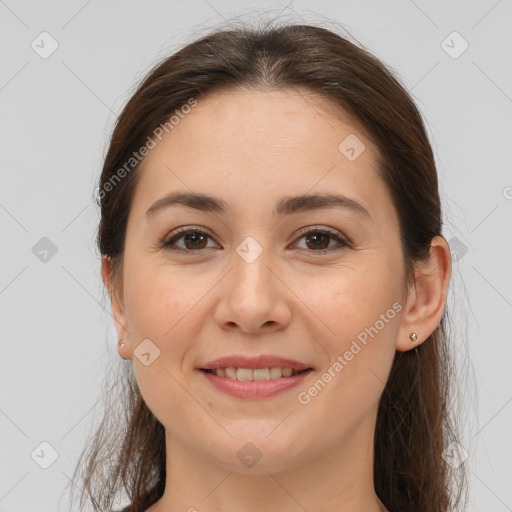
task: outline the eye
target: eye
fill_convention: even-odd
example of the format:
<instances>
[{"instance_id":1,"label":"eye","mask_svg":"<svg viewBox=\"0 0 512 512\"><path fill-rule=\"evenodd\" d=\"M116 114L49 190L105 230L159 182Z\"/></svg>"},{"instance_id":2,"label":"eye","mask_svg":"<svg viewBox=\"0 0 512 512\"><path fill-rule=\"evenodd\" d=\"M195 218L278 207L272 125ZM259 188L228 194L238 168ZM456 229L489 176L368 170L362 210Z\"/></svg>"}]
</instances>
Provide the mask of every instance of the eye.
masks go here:
<instances>
[{"instance_id":1,"label":"eye","mask_svg":"<svg viewBox=\"0 0 512 512\"><path fill-rule=\"evenodd\" d=\"M298 232L302 235L299 240L306 238L306 245L310 245L305 249L318 254L324 254L340 248L333 247L329 247L329 243L334 239L340 245L343 247L349 246L349 243L342 238L339 234L325 228L311 227L302 229Z\"/></svg>"},{"instance_id":2,"label":"eye","mask_svg":"<svg viewBox=\"0 0 512 512\"><path fill-rule=\"evenodd\" d=\"M207 248L207 242L211 235L202 229L193 227L187 228L180 228L171 233L167 239L162 242L163 247L171 250L191 253L195 253ZM300 236L299 240L305 238L308 246L305 250L319 254L324 254L335 250L339 250L340 247L329 247L330 242L335 240L341 248L351 245L337 233L326 228L310 227L299 230ZM183 239L183 246L180 247L177 242Z\"/></svg>"},{"instance_id":3,"label":"eye","mask_svg":"<svg viewBox=\"0 0 512 512\"><path fill-rule=\"evenodd\" d=\"M172 250L188 252L194 252L199 251L205 248L205 242L210 236L206 231L196 228L179 228L169 235L171 236L162 243L163 246ZM185 247L177 247L176 242L182 238Z\"/></svg>"}]
</instances>

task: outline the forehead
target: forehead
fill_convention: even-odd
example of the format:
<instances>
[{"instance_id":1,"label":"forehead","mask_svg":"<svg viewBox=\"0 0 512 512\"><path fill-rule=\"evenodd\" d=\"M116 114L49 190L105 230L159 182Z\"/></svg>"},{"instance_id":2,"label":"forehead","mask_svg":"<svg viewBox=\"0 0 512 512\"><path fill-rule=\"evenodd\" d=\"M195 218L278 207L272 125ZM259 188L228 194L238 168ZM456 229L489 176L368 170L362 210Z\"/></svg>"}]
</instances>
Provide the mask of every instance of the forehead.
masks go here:
<instances>
[{"instance_id":1,"label":"forehead","mask_svg":"<svg viewBox=\"0 0 512 512\"><path fill-rule=\"evenodd\" d=\"M142 173L135 196L149 208L149 202L175 190L189 190L223 197L228 204L251 209L253 203L259 206L287 195L297 195L312 192L340 192L365 204L369 210L389 207L390 200L384 183L377 173L378 150L356 121L333 102L304 89L256 91L243 89L231 89L199 97L197 103L149 153L144 159L138 172ZM339 148L347 139L360 154L352 160Z\"/></svg>"},{"instance_id":2,"label":"forehead","mask_svg":"<svg viewBox=\"0 0 512 512\"><path fill-rule=\"evenodd\" d=\"M250 90L238 88L233 88L209 94L199 98L198 105L175 126L170 134L175 141L168 140L171 145L180 146L184 141L189 146L195 146L198 151L216 149L216 154L222 155L224 151L249 156L254 160L260 155L262 160L285 158L287 151L299 152L310 158L314 155L310 149L321 150L324 157L336 150L344 135L355 134L366 143L368 149L367 160L371 160L371 155L376 149L355 119L333 102L310 91L304 89L266 90Z\"/></svg>"}]
</instances>

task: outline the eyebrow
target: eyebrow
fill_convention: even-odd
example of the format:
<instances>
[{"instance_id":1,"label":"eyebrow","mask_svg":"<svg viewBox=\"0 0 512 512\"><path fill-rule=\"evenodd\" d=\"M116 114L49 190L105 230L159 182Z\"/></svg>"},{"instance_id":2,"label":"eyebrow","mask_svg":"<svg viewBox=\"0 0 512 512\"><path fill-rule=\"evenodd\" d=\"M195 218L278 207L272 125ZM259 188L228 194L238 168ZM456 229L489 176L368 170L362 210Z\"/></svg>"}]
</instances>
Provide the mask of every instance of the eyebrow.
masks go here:
<instances>
[{"instance_id":1,"label":"eyebrow","mask_svg":"<svg viewBox=\"0 0 512 512\"><path fill-rule=\"evenodd\" d=\"M301 212L332 207L344 208L371 220L370 212L361 204L355 200L342 195L329 193L315 194L285 197L277 202L275 212L279 215L289 215ZM227 205L223 200L201 193L179 192L174 192L156 201L146 212L146 216L148 217L166 208L177 205L195 209L201 211L225 214L228 209Z\"/></svg>"}]
</instances>

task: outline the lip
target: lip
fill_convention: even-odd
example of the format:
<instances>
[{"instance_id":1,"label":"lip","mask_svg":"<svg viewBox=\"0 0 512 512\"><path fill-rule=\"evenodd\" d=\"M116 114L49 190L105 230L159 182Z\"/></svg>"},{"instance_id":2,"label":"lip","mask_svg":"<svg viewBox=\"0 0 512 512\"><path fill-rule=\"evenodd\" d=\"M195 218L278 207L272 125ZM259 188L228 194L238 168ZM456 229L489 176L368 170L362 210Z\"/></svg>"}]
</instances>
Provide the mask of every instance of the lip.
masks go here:
<instances>
[{"instance_id":1,"label":"lip","mask_svg":"<svg viewBox=\"0 0 512 512\"><path fill-rule=\"evenodd\" d=\"M287 391L301 383L305 378L314 371L310 368L290 377L282 377L277 379L262 381L240 381L224 377L220 377L203 370L199 370L214 388L224 393L238 398L249 399L257 399L271 397Z\"/></svg>"},{"instance_id":2,"label":"lip","mask_svg":"<svg viewBox=\"0 0 512 512\"><path fill-rule=\"evenodd\" d=\"M247 368L252 369L278 367L285 368L290 368L297 371L300 371L308 369L313 369L312 367L297 361L273 355L262 355L255 357L251 357L240 355L232 355L219 358L209 362L200 368L208 370L231 367L240 368Z\"/></svg>"}]
</instances>

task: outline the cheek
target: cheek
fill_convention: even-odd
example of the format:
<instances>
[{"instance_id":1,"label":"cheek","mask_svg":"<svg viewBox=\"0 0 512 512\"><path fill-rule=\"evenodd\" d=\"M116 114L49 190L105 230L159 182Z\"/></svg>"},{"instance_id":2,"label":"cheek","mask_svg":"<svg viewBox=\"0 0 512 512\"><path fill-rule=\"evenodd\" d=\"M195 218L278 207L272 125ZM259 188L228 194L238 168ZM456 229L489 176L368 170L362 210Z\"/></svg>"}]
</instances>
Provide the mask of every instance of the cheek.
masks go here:
<instances>
[{"instance_id":1,"label":"cheek","mask_svg":"<svg viewBox=\"0 0 512 512\"><path fill-rule=\"evenodd\" d=\"M175 273L171 273L165 266L150 266L145 264L138 267L133 265L127 273L127 281L125 289L125 302L127 317L134 332L149 337L154 336L163 340L165 333L179 328L178 319L185 317L193 308L194 304L199 300L201 289L198 282L191 282L190 278L185 280Z\"/></svg>"},{"instance_id":2,"label":"cheek","mask_svg":"<svg viewBox=\"0 0 512 512\"><path fill-rule=\"evenodd\" d=\"M335 424L339 419L339 408L353 411L355 416L361 418L376 404L386 381L394 357L398 315L401 305L396 301L397 295L391 273L385 274L378 269L359 271L353 270L328 281L329 287L316 290L315 303L310 306L322 320L323 337L318 337L327 356L327 362L318 378L329 382L321 393L323 398L316 401L315 408L327 403L333 407L332 420ZM305 390L307 395L306 400L310 395L309 390ZM318 389L322 389L322 383L318 383ZM313 388L312 395L317 391Z\"/></svg>"},{"instance_id":3,"label":"cheek","mask_svg":"<svg viewBox=\"0 0 512 512\"><path fill-rule=\"evenodd\" d=\"M127 267L129 279L125 288L125 300L126 314L130 330L133 334L133 368L139 390L146 404L159 421L166 425L180 425L173 417L174 411L186 409L188 403L182 387L180 373L184 355L187 351L194 332L193 303L195 298L193 293L185 293L179 279L172 279L164 267L150 268L141 265L141 270ZM138 356L137 346L145 339L151 340L156 349L151 344L149 351L158 354L147 366ZM181 429L187 429L182 424ZM194 290L194 286L189 287Z\"/></svg>"},{"instance_id":4,"label":"cheek","mask_svg":"<svg viewBox=\"0 0 512 512\"><path fill-rule=\"evenodd\" d=\"M359 424L366 415L375 410L384 387L394 356L398 314L402 306L396 301L397 294L391 279L392 274L385 275L375 270L340 274L336 277L328 280L328 286L316 288L308 307L320 318L322 336L315 335L327 355L326 366L319 370L318 380L309 388L300 389L299 403L311 408L308 417L323 418L324 424L318 423L318 429L323 429L326 435L335 437ZM331 425L326 430L325 424ZM348 416L346 411L352 411Z\"/></svg>"},{"instance_id":5,"label":"cheek","mask_svg":"<svg viewBox=\"0 0 512 512\"><path fill-rule=\"evenodd\" d=\"M180 368L192 340L196 338L198 323L194 306L200 298L200 288L192 285L185 285L165 271L165 267L161 267L131 274L129 283L125 290L125 299L126 315L130 331L133 335L133 360L134 370L142 392L152 393L151 388L171 385L173 380L165 370L174 375ZM145 366L138 356L137 346L147 338L157 347L153 349L159 355L150 366Z\"/></svg>"},{"instance_id":6,"label":"cheek","mask_svg":"<svg viewBox=\"0 0 512 512\"><path fill-rule=\"evenodd\" d=\"M337 350L344 349L354 339L367 328L375 324L385 314L387 327L395 316L393 309L387 317L386 313L393 305L397 296L392 283L380 272L367 269L363 271L342 271L331 274L329 278L319 279L323 284L313 286L308 294L309 299L306 305L319 317L322 331L326 334L326 340L332 340L330 347ZM379 321L378 327L382 326Z\"/></svg>"}]
</instances>

